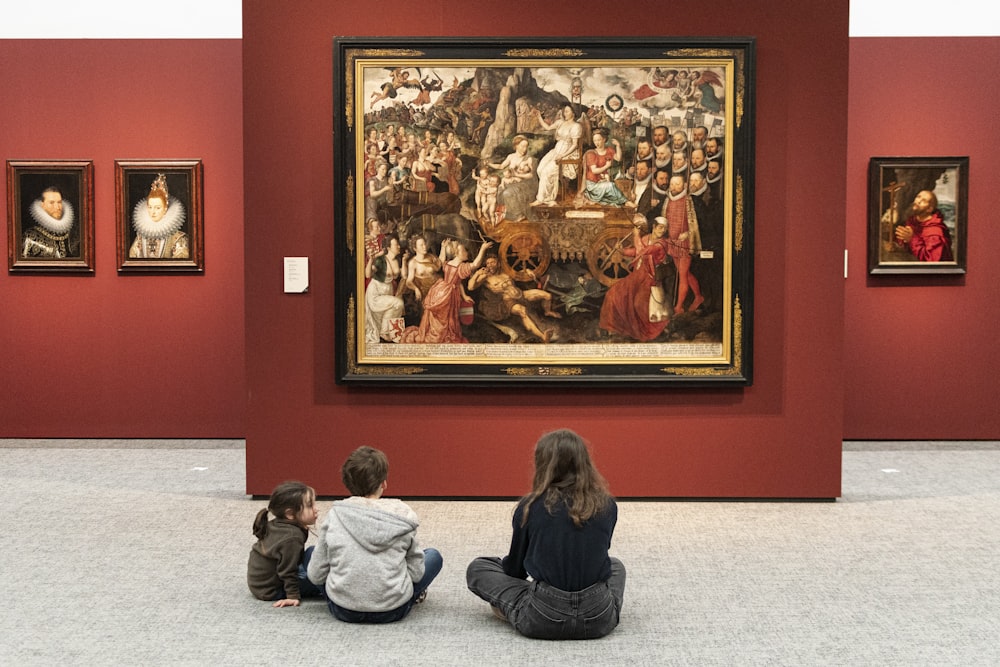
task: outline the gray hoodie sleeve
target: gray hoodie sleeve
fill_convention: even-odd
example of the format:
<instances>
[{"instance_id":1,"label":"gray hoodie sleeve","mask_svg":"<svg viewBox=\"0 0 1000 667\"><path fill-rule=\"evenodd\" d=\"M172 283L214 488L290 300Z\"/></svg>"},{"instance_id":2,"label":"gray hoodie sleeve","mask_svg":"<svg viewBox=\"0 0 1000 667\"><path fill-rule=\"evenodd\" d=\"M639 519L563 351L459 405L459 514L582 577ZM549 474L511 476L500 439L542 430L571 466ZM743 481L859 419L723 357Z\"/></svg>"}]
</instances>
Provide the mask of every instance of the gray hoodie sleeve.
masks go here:
<instances>
[{"instance_id":1,"label":"gray hoodie sleeve","mask_svg":"<svg viewBox=\"0 0 1000 667\"><path fill-rule=\"evenodd\" d=\"M330 567L330 559L328 555L328 545L326 537L328 526L328 517L320 525L317 542L307 569L307 575L310 581L318 586L325 586L326 581Z\"/></svg>"},{"instance_id":2,"label":"gray hoodie sleeve","mask_svg":"<svg viewBox=\"0 0 1000 667\"><path fill-rule=\"evenodd\" d=\"M416 530L411 535L411 540L407 551L406 558L407 569L410 577L413 582L418 582L423 578L425 571L425 567L423 550L420 547L416 535Z\"/></svg>"}]
</instances>

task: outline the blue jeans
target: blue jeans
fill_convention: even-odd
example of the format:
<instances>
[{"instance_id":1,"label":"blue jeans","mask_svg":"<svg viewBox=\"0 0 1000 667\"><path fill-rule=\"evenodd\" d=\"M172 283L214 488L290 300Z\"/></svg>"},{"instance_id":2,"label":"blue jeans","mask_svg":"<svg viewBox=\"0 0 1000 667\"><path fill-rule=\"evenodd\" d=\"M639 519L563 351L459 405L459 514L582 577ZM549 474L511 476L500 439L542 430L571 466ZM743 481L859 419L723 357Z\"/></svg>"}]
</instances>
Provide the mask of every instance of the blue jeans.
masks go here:
<instances>
[{"instance_id":1,"label":"blue jeans","mask_svg":"<svg viewBox=\"0 0 1000 667\"><path fill-rule=\"evenodd\" d=\"M439 573L443 564L443 559L439 551L432 548L424 549L424 558L425 572L420 581L414 583L412 596L406 603L395 609L382 612L362 612L346 609L337 605L331 599L327 600L329 609L332 615L339 620L350 623L388 623L400 620L409 614L416 600L430 585Z\"/></svg>"},{"instance_id":2,"label":"blue jeans","mask_svg":"<svg viewBox=\"0 0 1000 667\"><path fill-rule=\"evenodd\" d=\"M500 558L480 557L472 561L467 570L467 585L472 592L503 612L506 618L518 632L527 637L546 639L587 639L603 637L611 632L618 624L623 601L626 573L620 560L611 557L611 576L608 581L597 583L580 591L572 592L562 591L543 582L519 579L505 574Z\"/></svg>"},{"instance_id":3,"label":"blue jeans","mask_svg":"<svg viewBox=\"0 0 1000 667\"><path fill-rule=\"evenodd\" d=\"M303 556L298 568L298 585L301 599L319 597L326 598L325 590L324 586L318 586L314 584L308 579L307 572L308 565L311 559L314 547L309 547L304 551ZM282 586L278 591L275 601L285 599L287 594Z\"/></svg>"}]
</instances>

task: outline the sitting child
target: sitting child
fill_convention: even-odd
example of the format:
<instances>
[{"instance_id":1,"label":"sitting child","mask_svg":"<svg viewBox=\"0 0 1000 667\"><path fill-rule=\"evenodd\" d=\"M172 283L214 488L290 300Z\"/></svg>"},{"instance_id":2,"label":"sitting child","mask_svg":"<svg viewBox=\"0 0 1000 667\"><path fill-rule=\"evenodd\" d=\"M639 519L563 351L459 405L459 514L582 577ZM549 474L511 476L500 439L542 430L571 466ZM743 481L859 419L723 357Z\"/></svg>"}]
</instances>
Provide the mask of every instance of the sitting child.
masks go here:
<instances>
[{"instance_id":1,"label":"sitting child","mask_svg":"<svg viewBox=\"0 0 1000 667\"><path fill-rule=\"evenodd\" d=\"M342 467L342 480L352 496L335 502L320 528L317 546L308 568L309 580L318 585L325 585L331 615L342 621L356 623L386 623L404 619L415 603L423 602L427 589L442 568L442 556L436 549L420 550L416 536L419 521L414 511L401 500L382 498L387 485L388 463L385 453L370 447L360 447L349 455Z\"/></svg>"},{"instance_id":2,"label":"sitting child","mask_svg":"<svg viewBox=\"0 0 1000 667\"><path fill-rule=\"evenodd\" d=\"M253 533L259 539L252 548L248 563L247 581L251 593L260 600L273 601L273 607L299 606L301 597L323 597L323 589L312 584L306 576L306 569L314 547L304 549L309 527L316 522L315 491L301 482L289 481L276 487L270 497L268 507L259 511L253 524ZM274 515L274 519L268 521L268 512Z\"/></svg>"}]
</instances>

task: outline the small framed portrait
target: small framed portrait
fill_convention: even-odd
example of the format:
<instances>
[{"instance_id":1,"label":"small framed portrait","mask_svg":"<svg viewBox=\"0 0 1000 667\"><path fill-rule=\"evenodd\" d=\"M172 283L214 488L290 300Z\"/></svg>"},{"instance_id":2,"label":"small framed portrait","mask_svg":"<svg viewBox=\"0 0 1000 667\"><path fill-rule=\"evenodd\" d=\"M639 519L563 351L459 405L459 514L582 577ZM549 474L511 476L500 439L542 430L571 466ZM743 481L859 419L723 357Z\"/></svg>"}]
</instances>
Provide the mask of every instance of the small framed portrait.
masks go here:
<instances>
[{"instance_id":1,"label":"small framed portrait","mask_svg":"<svg viewBox=\"0 0 1000 667\"><path fill-rule=\"evenodd\" d=\"M94 273L93 174L93 162L76 160L36 161L8 160L6 164L7 184L9 273L31 272Z\"/></svg>"},{"instance_id":2,"label":"small framed portrait","mask_svg":"<svg viewBox=\"0 0 1000 667\"><path fill-rule=\"evenodd\" d=\"M202 273L204 269L202 166L201 159L188 160L155 160L137 161L115 160L115 174L118 272L122 273L133 272L175 272Z\"/></svg>"},{"instance_id":3,"label":"small framed portrait","mask_svg":"<svg viewBox=\"0 0 1000 667\"><path fill-rule=\"evenodd\" d=\"M869 162L869 203L868 254L869 274L966 274L968 175L969 157L874 157Z\"/></svg>"}]
</instances>

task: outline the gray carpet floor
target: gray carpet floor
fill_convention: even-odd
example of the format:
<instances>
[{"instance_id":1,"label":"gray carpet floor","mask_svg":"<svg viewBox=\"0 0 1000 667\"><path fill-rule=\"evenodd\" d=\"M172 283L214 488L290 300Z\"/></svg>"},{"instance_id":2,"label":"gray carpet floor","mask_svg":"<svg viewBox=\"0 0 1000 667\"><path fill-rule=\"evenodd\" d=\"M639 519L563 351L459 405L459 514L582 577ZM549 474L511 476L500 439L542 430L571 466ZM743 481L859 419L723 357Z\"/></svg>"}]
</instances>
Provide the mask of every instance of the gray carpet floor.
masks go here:
<instances>
[{"instance_id":1,"label":"gray carpet floor","mask_svg":"<svg viewBox=\"0 0 1000 667\"><path fill-rule=\"evenodd\" d=\"M0 502L3 538L0 542L0 576L5 592L0 610L0 665L550 665L1000 665L1000 447L995 443L844 443L842 499L835 503L711 502L622 502L612 552L626 563L628 577L622 623L608 638L587 642L545 642L521 638L466 589L463 571L473 556L503 554L508 544L511 501L410 501L422 519L421 543L441 549L446 563L426 602L399 624L355 627L335 621L321 602L308 601L298 608L276 609L251 597L244 586L253 514L266 503L244 495L245 456L240 441L0 441Z\"/></svg>"}]
</instances>

